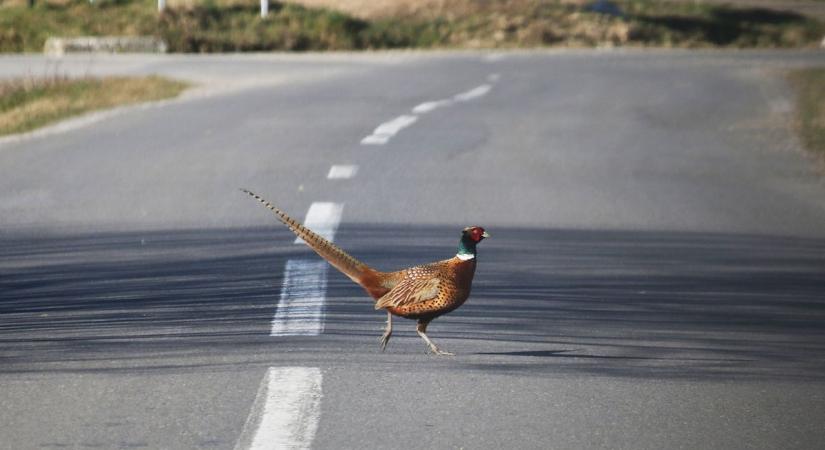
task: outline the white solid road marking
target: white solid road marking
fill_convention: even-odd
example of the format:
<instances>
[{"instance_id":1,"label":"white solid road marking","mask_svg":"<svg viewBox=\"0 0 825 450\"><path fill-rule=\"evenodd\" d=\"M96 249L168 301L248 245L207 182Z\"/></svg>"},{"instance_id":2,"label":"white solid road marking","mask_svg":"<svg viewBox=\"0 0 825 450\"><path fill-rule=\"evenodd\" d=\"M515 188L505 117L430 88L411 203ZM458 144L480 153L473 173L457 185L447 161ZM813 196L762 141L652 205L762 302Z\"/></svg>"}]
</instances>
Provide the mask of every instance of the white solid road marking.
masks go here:
<instances>
[{"instance_id":1,"label":"white solid road marking","mask_svg":"<svg viewBox=\"0 0 825 450\"><path fill-rule=\"evenodd\" d=\"M286 264L280 298L276 311L271 323L270 336L315 336L321 334L324 329L324 311L325 293L327 281L327 262L322 260L295 260L289 259Z\"/></svg>"},{"instance_id":2,"label":"white solid road marking","mask_svg":"<svg viewBox=\"0 0 825 450\"><path fill-rule=\"evenodd\" d=\"M330 241L334 241L334 235L341 220L343 209L343 205L339 203L323 202L315 202L310 205L303 225ZM296 238L294 243L303 243L302 239Z\"/></svg>"},{"instance_id":3,"label":"white solid road marking","mask_svg":"<svg viewBox=\"0 0 825 450\"><path fill-rule=\"evenodd\" d=\"M330 169L327 176L328 179L348 179L353 177L357 173L358 167L357 165L333 165Z\"/></svg>"},{"instance_id":4,"label":"white solid road marking","mask_svg":"<svg viewBox=\"0 0 825 450\"><path fill-rule=\"evenodd\" d=\"M322 374L320 368L296 367L270 367L262 382L252 408L235 449L239 450L292 449L309 449L317 431L320 417L320 406L322 394Z\"/></svg>"},{"instance_id":5,"label":"white solid road marking","mask_svg":"<svg viewBox=\"0 0 825 450\"><path fill-rule=\"evenodd\" d=\"M410 115L401 115L389 121L382 123L374 130L372 134L362 139L361 144L367 145L374 144L382 145L386 143L402 129L411 125L416 122L418 116Z\"/></svg>"}]
</instances>

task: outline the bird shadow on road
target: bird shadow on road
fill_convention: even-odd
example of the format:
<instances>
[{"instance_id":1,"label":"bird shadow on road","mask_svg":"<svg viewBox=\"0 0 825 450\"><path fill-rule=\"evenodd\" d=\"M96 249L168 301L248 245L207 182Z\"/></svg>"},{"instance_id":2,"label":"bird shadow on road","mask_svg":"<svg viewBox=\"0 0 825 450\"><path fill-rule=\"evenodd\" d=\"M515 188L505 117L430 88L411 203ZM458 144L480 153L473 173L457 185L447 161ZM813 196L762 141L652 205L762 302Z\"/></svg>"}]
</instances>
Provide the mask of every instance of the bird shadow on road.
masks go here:
<instances>
[{"instance_id":1,"label":"bird shadow on road","mask_svg":"<svg viewBox=\"0 0 825 450\"><path fill-rule=\"evenodd\" d=\"M429 366L512 373L576 374L649 378L825 380L825 239L708 233L498 228L481 246L472 297L462 308L433 322L429 336L460 355L453 359L438 359ZM318 357L420 366L421 342L403 324L386 354L377 354L376 340L383 320L357 286L330 270L323 336L279 339L268 336L287 258L315 258L305 247L294 245L288 231L278 227L43 235L6 233L0 236L0 372L137 368L147 369L288 360L309 361ZM381 270L392 270L452 256L458 237L456 226L381 226L353 224L340 228L336 241L355 256ZM402 353L414 342L416 358Z\"/></svg>"}]
</instances>

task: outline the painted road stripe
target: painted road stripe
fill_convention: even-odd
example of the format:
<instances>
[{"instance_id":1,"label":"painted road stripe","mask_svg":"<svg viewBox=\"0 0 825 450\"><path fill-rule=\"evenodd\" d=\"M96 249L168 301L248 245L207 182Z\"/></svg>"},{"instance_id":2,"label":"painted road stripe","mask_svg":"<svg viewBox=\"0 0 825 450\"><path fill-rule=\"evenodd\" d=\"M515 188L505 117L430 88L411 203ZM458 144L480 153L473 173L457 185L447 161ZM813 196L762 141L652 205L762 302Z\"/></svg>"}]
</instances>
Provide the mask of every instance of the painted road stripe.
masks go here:
<instances>
[{"instance_id":1,"label":"painted road stripe","mask_svg":"<svg viewBox=\"0 0 825 450\"><path fill-rule=\"evenodd\" d=\"M322 259L289 259L286 264L280 298L271 325L270 336L295 336L318 335L322 333L324 328L324 307L328 264ZM327 202L315 202L309 207L304 224L320 235L332 242L341 219L343 208L343 204ZM302 239L296 238L296 243L303 243Z\"/></svg>"},{"instance_id":2,"label":"painted road stripe","mask_svg":"<svg viewBox=\"0 0 825 450\"><path fill-rule=\"evenodd\" d=\"M484 84L475 88L463 93L458 94L453 97L456 101L467 101L475 99L483 96L487 94L493 87L489 84Z\"/></svg>"},{"instance_id":3,"label":"painted road stripe","mask_svg":"<svg viewBox=\"0 0 825 450\"><path fill-rule=\"evenodd\" d=\"M414 107L412 111L416 114L422 114L430 112L438 108L448 106L454 102L451 100L438 100L436 101L430 101L422 103Z\"/></svg>"},{"instance_id":4,"label":"painted road stripe","mask_svg":"<svg viewBox=\"0 0 825 450\"><path fill-rule=\"evenodd\" d=\"M388 135L392 136L398 133L402 129L413 124L417 120L417 116L407 115L401 115L390 121L380 124L373 133L377 135Z\"/></svg>"},{"instance_id":5,"label":"painted road stripe","mask_svg":"<svg viewBox=\"0 0 825 450\"><path fill-rule=\"evenodd\" d=\"M334 241L334 236L340 222L343 210L343 204L327 202L315 202L310 205L303 225L330 241ZM296 238L295 243L303 243L302 239Z\"/></svg>"},{"instance_id":6,"label":"painted road stripe","mask_svg":"<svg viewBox=\"0 0 825 450\"><path fill-rule=\"evenodd\" d=\"M386 144L389 140L391 136L380 136L372 134L362 139L360 143L363 145L382 145Z\"/></svg>"},{"instance_id":7,"label":"painted road stripe","mask_svg":"<svg viewBox=\"0 0 825 450\"><path fill-rule=\"evenodd\" d=\"M275 314L271 322L270 336L316 336L322 333L324 329L324 307L327 279L327 272L328 264L323 260L317 259L309 260L299 259L295 260L289 259L286 264L280 297Z\"/></svg>"},{"instance_id":8,"label":"painted road stripe","mask_svg":"<svg viewBox=\"0 0 825 450\"><path fill-rule=\"evenodd\" d=\"M309 449L318 429L322 392L322 374L320 368L296 367L270 367L261 383L254 403L235 449L240 450L289 449Z\"/></svg>"},{"instance_id":9,"label":"painted road stripe","mask_svg":"<svg viewBox=\"0 0 825 450\"><path fill-rule=\"evenodd\" d=\"M382 145L387 142L401 130L411 125L417 121L418 117L414 115L401 115L389 121L382 123L374 130L372 134L362 139L360 144L369 145Z\"/></svg>"},{"instance_id":10,"label":"painted road stripe","mask_svg":"<svg viewBox=\"0 0 825 450\"><path fill-rule=\"evenodd\" d=\"M416 114L424 114L432 111L438 108L452 105L456 101L469 101L486 95L492 88L492 84L484 84L469 91L455 95L452 99L445 99L434 101L430 101L422 103L414 107L412 111ZM494 84L501 76L495 73L488 76L487 80Z\"/></svg>"},{"instance_id":11,"label":"painted road stripe","mask_svg":"<svg viewBox=\"0 0 825 450\"><path fill-rule=\"evenodd\" d=\"M402 115L381 124L369 135L363 138L360 142L363 145L384 145L401 130L411 125L417 121L418 115L425 114L439 108L449 106L456 102L464 102L473 100L481 97L489 93L493 86L489 83L494 83L498 81L500 76L496 73L489 75L487 79L489 82L476 87L468 91L454 95L452 98L424 102L416 105L412 110L413 115Z\"/></svg>"},{"instance_id":12,"label":"painted road stripe","mask_svg":"<svg viewBox=\"0 0 825 450\"><path fill-rule=\"evenodd\" d=\"M333 165L330 169L327 176L328 179L348 179L354 177L358 170L358 165Z\"/></svg>"}]
</instances>

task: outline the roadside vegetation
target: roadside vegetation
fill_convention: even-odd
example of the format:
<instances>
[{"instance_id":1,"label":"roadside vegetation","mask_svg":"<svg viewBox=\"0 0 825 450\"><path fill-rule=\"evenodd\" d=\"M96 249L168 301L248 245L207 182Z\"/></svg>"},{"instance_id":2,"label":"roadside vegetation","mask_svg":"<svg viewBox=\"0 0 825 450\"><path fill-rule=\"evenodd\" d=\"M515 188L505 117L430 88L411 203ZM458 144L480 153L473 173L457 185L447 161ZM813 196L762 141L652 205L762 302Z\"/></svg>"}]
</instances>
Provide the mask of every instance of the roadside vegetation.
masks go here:
<instances>
[{"instance_id":1,"label":"roadside vegetation","mask_svg":"<svg viewBox=\"0 0 825 450\"><path fill-rule=\"evenodd\" d=\"M618 0L614 2L595 2L588 0L453 0L425 8L403 10L399 13L369 18L360 18L330 9L311 8L289 3L271 2L269 17L260 19L258 2L235 0L169 0L169 7L162 13L157 13L155 0L37 0L31 9L23 0L5 0L0 7L0 52L40 52L48 36L152 35L164 39L172 52L353 50L400 48L512 48L555 46L581 47L618 46L773 48L817 46L825 33L822 22L795 13L690 2L679 3L644 0Z\"/></svg>"},{"instance_id":2,"label":"roadside vegetation","mask_svg":"<svg viewBox=\"0 0 825 450\"><path fill-rule=\"evenodd\" d=\"M797 108L796 112L797 124L804 145L811 151L817 154L819 158L825 158L825 68L809 68L793 71L790 75L790 80L796 91L797 100L796 104Z\"/></svg>"},{"instance_id":3,"label":"roadside vegetation","mask_svg":"<svg viewBox=\"0 0 825 450\"><path fill-rule=\"evenodd\" d=\"M174 97L187 87L185 83L154 76L138 78L115 77L70 79L66 77L52 76L52 77L16 79L0 82L0 135L24 132L58 121L67 117L95 110L128 104Z\"/></svg>"}]
</instances>

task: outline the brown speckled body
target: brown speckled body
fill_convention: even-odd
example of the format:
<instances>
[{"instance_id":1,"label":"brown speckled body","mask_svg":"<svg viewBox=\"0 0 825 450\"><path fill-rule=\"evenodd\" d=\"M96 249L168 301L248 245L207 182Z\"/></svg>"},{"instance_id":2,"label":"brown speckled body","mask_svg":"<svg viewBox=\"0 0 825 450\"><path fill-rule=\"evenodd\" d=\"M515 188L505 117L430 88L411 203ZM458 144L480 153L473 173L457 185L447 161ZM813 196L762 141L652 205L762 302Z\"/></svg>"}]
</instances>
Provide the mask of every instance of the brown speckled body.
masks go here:
<instances>
[{"instance_id":1,"label":"brown speckled body","mask_svg":"<svg viewBox=\"0 0 825 450\"><path fill-rule=\"evenodd\" d=\"M450 259L429 264L414 267L390 274L395 278L399 278L399 283L387 294L377 300L376 309L384 308L393 315L410 319L424 319L428 321L454 310L462 305L468 299L471 289L471 285L476 266L476 258L465 261L455 257ZM414 297L414 301L397 301L408 297ZM439 280L436 284L430 281L435 279ZM393 296L397 291L398 295ZM386 297L386 301L381 300Z\"/></svg>"}]
</instances>

